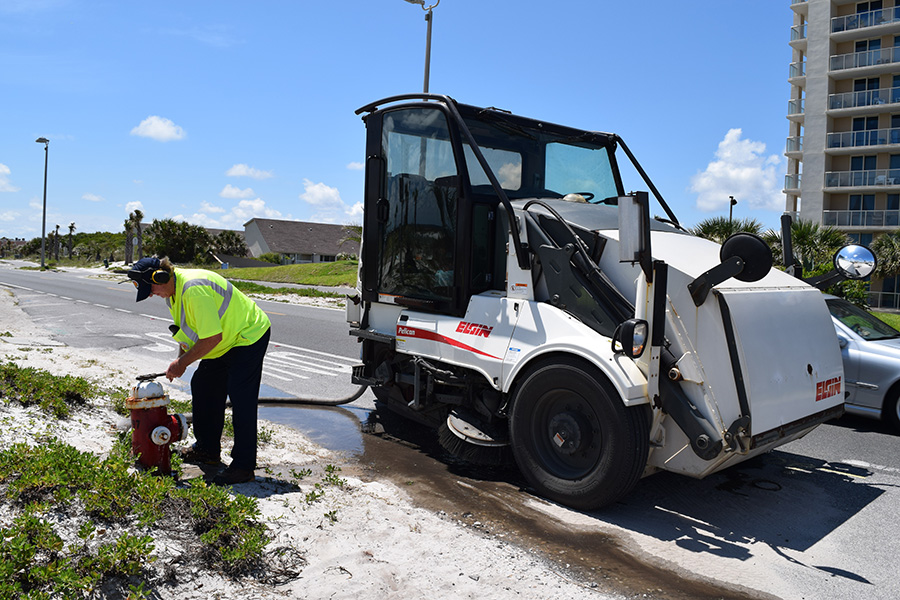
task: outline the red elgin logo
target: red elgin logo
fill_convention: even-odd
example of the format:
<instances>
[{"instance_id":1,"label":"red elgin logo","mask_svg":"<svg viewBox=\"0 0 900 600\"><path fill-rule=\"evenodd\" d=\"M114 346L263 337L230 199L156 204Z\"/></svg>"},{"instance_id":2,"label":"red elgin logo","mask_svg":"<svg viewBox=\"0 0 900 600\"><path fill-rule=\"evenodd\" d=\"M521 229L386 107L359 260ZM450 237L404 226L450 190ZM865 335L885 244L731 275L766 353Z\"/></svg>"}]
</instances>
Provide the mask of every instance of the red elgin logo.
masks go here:
<instances>
[{"instance_id":1,"label":"red elgin logo","mask_svg":"<svg viewBox=\"0 0 900 600\"><path fill-rule=\"evenodd\" d=\"M488 338L493 328L489 326L461 321L456 329L456 332L471 335L479 336Z\"/></svg>"},{"instance_id":2,"label":"red elgin logo","mask_svg":"<svg viewBox=\"0 0 900 600\"><path fill-rule=\"evenodd\" d=\"M817 382L816 387L816 402L823 400L841 393L841 377L824 380L826 381Z\"/></svg>"}]
</instances>

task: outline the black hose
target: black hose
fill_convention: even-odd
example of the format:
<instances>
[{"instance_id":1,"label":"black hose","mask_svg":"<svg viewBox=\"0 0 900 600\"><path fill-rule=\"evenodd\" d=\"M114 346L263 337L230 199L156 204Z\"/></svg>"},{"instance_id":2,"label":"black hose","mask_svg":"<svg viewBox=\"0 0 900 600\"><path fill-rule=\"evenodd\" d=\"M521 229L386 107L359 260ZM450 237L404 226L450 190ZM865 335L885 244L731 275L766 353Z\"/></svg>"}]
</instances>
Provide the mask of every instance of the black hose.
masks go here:
<instances>
[{"instance_id":1,"label":"black hose","mask_svg":"<svg viewBox=\"0 0 900 600\"><path fill-rule=\"evenodd\" d=\"M337 406L350 403L359 398L365 392L368 387L367 385L360 385L358 390L348 397L336 399L314 398L286 397L261 397L257 400L259 404L295 404L306 405L329 406Z\"/></svg>"}]
</instances>

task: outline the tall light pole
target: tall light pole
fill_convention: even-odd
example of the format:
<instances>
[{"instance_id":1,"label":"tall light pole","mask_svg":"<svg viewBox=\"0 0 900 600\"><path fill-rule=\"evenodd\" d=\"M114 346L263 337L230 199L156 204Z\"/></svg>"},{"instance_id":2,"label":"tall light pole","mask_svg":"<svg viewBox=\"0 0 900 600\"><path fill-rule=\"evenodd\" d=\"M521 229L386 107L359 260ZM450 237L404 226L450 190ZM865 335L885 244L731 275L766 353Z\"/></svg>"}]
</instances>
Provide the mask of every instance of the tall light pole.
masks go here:
<instances>
[{"instance_id":1,"label":"tall light pole","mask_svg":"<svg viewBox=\"0 0 900 600\"><path fill-rule=\"evenodd\" d=\"M732 215L733 207L737 204L737 200L732 196L729 196L730 200L729 213L729 224L732 220Z\"/></svg>"},{"instance_id":2,"label":"tall light pole","mask_svg":"<svg viewBox=\"0 0 900 600\"><path fill-rule=\"evenodd\" d=\"M425 21L426 19L427 25L425 62L424 73L424 92L429 93L431 43L433 16L432 10L439 5L440 0L436 0L435 3L427 7L425 5L425 0L405 0L410 3L420 5L426 12Z\"/></svg>"},{"instance_id":3,"label":"tall light pole","mask_svg":"<svg viewBox=\"0 0 900 600\"><path fill-rule=\"evenodd\" d=\"M49 140L44 137L40 137L35 141L38 143L43 143L45 147L45 158L44 177L43 200L42 227L41 255L41 269L45 269L45 252L46 230L46 212L47 190L47 176Z\"/></svg>"}]
</instances>

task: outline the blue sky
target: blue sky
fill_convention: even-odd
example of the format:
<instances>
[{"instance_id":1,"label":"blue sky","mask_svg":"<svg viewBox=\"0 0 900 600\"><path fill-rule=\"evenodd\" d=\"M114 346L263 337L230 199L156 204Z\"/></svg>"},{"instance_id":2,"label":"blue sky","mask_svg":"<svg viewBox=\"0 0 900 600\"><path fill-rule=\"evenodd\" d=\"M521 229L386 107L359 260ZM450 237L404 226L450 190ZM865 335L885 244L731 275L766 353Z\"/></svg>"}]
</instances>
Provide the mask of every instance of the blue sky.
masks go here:
<instances>
[{"instance_id":1,"label":"blue sky","mask_svg":"<svg viewBox=\"0 0 900 600\"><path fill-rule=\"evenodd\" d=\"M218 0L0 0L0 236L30 239L41 235L44 151L37 137L50 138L46 229L75 222L76 231L121 231L127 215L137 207L150 219L175 218L210 227L240 229L252 217L358 224L363 187L364 126L353 110L381 97L422 91L426 26L422 7L399 0L282 0L246 1ZM541 1L442 0L434 10L430 90L470 104L503 108L533 118L622 135L684 225L728 213L728 195L738 199L734 217L754 217L768 227L778 227L786 158L790 9L788 0L650 1L638 4L600 0ZM645 189L636 179L630 189Z\"/></svg>"}]
</instances>

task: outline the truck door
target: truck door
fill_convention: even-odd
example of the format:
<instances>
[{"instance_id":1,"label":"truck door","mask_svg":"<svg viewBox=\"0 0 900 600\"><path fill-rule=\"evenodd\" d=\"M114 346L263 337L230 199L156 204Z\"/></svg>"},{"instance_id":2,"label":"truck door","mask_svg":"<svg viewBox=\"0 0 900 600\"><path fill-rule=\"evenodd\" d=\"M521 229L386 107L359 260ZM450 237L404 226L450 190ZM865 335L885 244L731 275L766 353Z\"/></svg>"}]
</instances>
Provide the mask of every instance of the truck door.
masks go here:
<instances>
[{"instance_id":1,"label":"truck door","mask_svg":"<svg viewBox=\"0 0 900 600\"><path fill-rule=\"evenodd\" d=\"M459 177L446 116L441 110L427 107L389 110L369 116L367 120L368 138L367 182L363 253L363 276L364 300L396 303L422 310L450 313L464 310L464 304L457 291L460 278L460 253L465 251L460 239L460 195Z\"/></svg>"}]
</instances>

